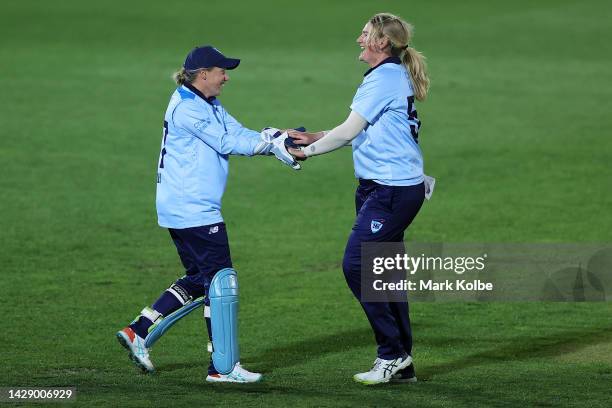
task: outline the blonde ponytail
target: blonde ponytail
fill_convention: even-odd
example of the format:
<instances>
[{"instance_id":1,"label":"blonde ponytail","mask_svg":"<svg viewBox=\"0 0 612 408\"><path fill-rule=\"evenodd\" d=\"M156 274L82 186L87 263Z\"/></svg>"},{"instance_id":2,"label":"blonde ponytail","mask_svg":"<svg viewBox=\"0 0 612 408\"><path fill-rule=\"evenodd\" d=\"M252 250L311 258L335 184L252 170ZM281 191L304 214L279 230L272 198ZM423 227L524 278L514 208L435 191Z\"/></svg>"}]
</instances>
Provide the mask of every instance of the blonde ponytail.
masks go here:
<instances>
[{"instance_id":1,"label":"blonde ponytail","mask_svg":"<svg viewBox=\"0 0 612 408\"><path fill-rule=\"evenodd\" d=\"M372 28L369 34L368 41L373 41L377 39L388 38L391 55L396 56L401 58L403 64L410 75L416 99L421 101L426 98L429 87L429 80L426 69L425 57L418 51L410 46L413 30L412 25L395 15L388 13L378 13L371 18L369 22Z\"/></svg>"},{"instance_id":2,"label":"blonde ponytail","mask_svg":"<svg viewBox=\"0 0 612 408\"><path fill-rule=\"evenodd\" d=\"M422 53L411 47L407 47L404 51L401 58L403 65L405 65L410 74L411 79L415 96L417 100L422 101L426 98L429 87L429 79L426 70L426 65L425 58Z\"/></svg>"},{"instance_id":3,"label":"blonde ponytail","mask_svg":"<svg viewBox=\"0 0 612 408\"><path fill-rule=\"evenodd\" d=\"M209 71L213 68L202 68L195 70L187 70L183 67L182 67L172 75L172 79L176 82L177 85L183 85L185 82L190 84L194 82L200 72L205 71Z\"/></svg>"}]
</instances>

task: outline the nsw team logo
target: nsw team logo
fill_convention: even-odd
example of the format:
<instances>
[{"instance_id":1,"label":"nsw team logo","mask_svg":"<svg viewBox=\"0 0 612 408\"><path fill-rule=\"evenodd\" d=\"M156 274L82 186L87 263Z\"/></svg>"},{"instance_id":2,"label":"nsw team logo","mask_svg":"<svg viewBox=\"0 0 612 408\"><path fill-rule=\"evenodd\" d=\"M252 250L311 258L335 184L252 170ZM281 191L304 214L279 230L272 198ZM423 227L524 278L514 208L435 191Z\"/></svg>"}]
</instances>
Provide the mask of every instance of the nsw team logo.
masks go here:
<instances>
[{"instance_id":1,"label":"nsw team logo","mask_svg":"<svg viewBox=\"0 0 612 408\"><path fill-rule=\"evenodd\" d=\"M372 233L376 233L380 231L382 229L384 221L386 220L382 219L377 219L371 221L371 231Z\"/></svg>"},{"instance_id":2,"label":"nsw team logo","mask_svg":"<svg viewBox=\"0 0 612 408\"><path fill-rule=\"evenodd\" d=\"M214 227L210 227L209 231L209 235L212 234L214 234L218 232L219 230L219 226L212 226Z\"/></svg>"}]
</instances>

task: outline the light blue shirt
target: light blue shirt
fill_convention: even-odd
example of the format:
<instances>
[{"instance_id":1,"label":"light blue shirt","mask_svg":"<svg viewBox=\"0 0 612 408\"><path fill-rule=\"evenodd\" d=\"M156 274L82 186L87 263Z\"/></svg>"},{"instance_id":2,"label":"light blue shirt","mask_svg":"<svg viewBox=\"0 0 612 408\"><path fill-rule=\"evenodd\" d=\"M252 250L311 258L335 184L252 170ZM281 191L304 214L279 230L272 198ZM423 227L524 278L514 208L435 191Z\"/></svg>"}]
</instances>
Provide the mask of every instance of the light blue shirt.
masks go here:
<instances>
[{"instance_id":1,"label":"light blue shirt","mask_svg":"<svg viewBox=\"0 0 612 408\"><path fill-rule=\"evenodd\" d=\"M180 229L213 224L224 221L221 214L221 200L225 189L228 173L228 159L230 154L253 156L255 147L261 140L259 132L245 128L225 110L218 100L214 98L208 99L196 89L189 85L182 85L173 93L165 114L164 131L158 167L156 203L159 225L168 228Z\"/></svg>"},{"instance_id":2,"label":"light blue shirt","mask_svg":"<svg viewBox=\"0 0 612 408\"><path fill-rule=\"evenodd\" d=\"M414 105L414 94L409 75L398 57L391 57L367 72L355 95L350 108L362 116L368 123L365 128L352 142L355 176L362 179L373 180L379 184L401 186L417 185L423 182L423 159L417 140L420 125Z\"/></svg>"}]
</instances>

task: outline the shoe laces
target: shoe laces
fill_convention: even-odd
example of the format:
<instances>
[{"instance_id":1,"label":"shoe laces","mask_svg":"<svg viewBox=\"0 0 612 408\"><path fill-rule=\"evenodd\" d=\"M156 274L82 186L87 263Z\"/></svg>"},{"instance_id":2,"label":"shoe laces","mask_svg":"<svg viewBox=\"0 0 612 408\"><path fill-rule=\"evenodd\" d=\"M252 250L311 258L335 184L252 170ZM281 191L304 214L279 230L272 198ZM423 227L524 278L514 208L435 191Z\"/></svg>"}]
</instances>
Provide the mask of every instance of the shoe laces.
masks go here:
<instances>
[{"instance_id":1,"label":"shoe laces","mask_svg":"<svg viewBox=\"0 0 612 408\"><path fill-rule=\"evenodd\" d=\"M377 358L374 363L372 367L371 371L375 371L379 369L384 360L380 359L382 358Z\"/></svg>"},{"instance_id":2,"label":"shoe laces","mask_svg":"<svg viewBox=\"0 0 612 408\"><path fill-rule=\"evenodd\" d=\"M234 368L232 372L233 373L239 376L247 377L248 376L253 374L241 366L240 363L237 363Z\"/></svg>"},{"instance_id":3,"label":"shoe laces","mask_svg":"<svg viewBox=\"0 0 612 408\"><path fill-rule=\"evenodd\" d=\"M247 371L238 364L237 363L232 371L232 373L235 373L239 375Z\"/></svg>"}]
</instances>

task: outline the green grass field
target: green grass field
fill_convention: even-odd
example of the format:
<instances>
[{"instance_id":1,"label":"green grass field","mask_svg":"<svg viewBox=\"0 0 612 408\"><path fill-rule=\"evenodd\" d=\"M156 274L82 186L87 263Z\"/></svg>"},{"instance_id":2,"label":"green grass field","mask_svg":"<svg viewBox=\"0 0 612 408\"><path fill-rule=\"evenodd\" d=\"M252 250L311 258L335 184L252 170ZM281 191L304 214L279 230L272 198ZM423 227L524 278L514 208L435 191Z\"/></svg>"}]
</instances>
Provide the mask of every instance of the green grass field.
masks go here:
<instances>
[{"instance_id":1,"label":"green grass field","mask_svg":"<svg viewBox=\"0 0 612 408\"><path fill-rule=\"evenodd\" d=\"M208 385L204 381L208 357L202 320L194 315L177 325L152 351L158 374L144 377L129 362L113 335L183 272L168 233L156 225L155 180L163 114L173 87L170 76L195 44L212 43L229 55L243 58L220 98L229 111L250 128L306 126L314 130L331 128L345 118L352 97L367 67L356 60L359 50L355 40L368 17L381 10L399 14L416 25L415 46L427 55L433 84L429 99L418 106L423 125L420 138L428 173L439 178L434 199L426 204L407 234L407 240L429 242L612 242L611 100L612 96L612 6L608 1L423 2L319 1L102 2L6 0L0 6L0 79L2 176L0 180L0 303L2 312L0 386L76 386L81 406L379 406L383 407L540 406L610 406L612 377L612 306L608 303L412 303L418 384L365 387L351 381L354 373L368 368L375 357L375 343L364 315L345 284L341 269L342 251L353 221L354 170L349 149L307 161L302 173L294 173L271 158L233 158L224 206L234 264L241 277L240 338L243 364L265 374L265 382L248 386Z\"/></svg>"}]
</instances>

